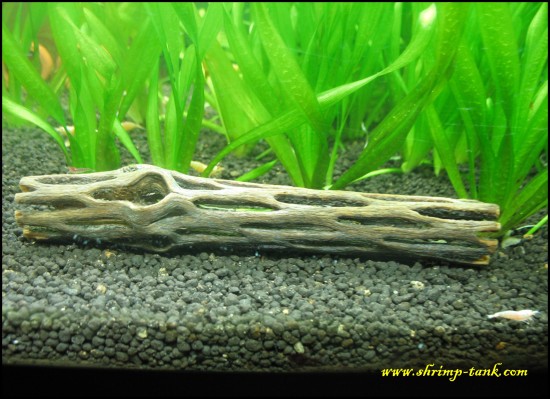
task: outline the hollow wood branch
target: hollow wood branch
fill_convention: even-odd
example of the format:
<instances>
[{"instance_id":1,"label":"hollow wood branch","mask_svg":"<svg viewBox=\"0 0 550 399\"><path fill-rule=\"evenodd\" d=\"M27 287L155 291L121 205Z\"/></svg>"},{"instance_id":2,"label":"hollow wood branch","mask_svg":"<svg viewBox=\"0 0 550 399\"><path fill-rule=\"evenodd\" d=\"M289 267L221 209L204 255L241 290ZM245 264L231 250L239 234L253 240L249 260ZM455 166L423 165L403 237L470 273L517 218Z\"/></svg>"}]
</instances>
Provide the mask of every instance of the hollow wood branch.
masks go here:
<instances>
[{"instance_id":1,"label":"hollow wood branch","mask_svg":"<svg viewBox=\"0 0 550 399\"><path fill-rule=\"evenodd\" d=\"M15 215L25 237L34 240L69 240L77 238L118 243L159 252L180 248L187 249L210 248L224 249L253 248L258 250L273 249L349 255L382 256L388 258L429 258L469 264L487 264L497 245L497 240L479 237L480 233L495 232L501 227L496 221L499 214L499 206L476 201L445 198L318 190L194 177L149 165L134 165L114 171L79 175L48 175L23 177L20 182L21 193L16 194L15 201L35 209L17 210Z\"/></svg>"}]
</instances>

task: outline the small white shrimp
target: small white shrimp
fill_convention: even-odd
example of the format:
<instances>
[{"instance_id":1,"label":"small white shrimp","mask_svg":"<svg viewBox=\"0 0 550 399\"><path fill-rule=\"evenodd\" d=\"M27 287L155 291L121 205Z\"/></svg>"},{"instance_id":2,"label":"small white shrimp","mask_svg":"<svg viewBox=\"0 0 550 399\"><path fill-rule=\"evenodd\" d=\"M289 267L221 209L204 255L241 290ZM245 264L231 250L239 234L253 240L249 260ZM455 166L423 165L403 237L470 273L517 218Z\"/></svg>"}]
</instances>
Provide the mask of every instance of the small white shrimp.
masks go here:
<instances>
[{"instance_id":1,"label":"small white shrimp","mask_svg":"<svg viewBox=\"0 0 550 399\"><path fill-rule=\"evenodd\" d=\"M518 321L522 321L527 323L532 317L541 312L530 310L523 310L515 311L510 310L498 312L488 316L489 319L498 317Z\"/></svg>"}]
</instances>

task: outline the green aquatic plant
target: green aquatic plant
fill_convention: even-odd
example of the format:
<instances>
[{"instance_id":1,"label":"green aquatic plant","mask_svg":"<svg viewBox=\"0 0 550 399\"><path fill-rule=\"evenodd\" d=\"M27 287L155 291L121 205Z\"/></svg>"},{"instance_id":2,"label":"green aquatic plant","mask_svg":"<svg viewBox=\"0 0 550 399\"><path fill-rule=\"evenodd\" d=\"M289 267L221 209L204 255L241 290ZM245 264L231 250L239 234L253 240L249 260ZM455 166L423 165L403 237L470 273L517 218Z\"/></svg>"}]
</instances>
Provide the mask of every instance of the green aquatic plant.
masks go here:
<instances>
[{"instance_id":1,"label":"green aquatic plant","mask_svg":"<svg viewBox=\"0 0 550 399\"><path fill-rule=\"evenodd\" d=\"M463 28L466 8L462 5L452 4L439 4L438 17L434 5L416 9L418 22L407 46L384 68L377 62L370 68L381 67L378 72L354 81L343 82L325 77L335 69L334 63L338 56L325 55L329 61L319 61L320 69L310 65L315 62L304 55L307 63L291 51L283 39L282 31L277 30L273 15L277 15L278 8L270 9L264 4L254 4L252 18L255 23L262 52L246 41L246 37L226 20L229 47L243 66L241 71L244 81L251 80L250 86L257 89L256 98L262 102L263 108L273 113L272 118L237 138L216 156L204 173L209 173L217 162L232 151L243 145L262 139L272 138L280 135L292 149L291 153L272 147L296 185L319 188L327 186L342 188L376 169L395 153L395 147L400 145L420 111L436 96L445 80L457 46L454 40ZM332 170L338 156L338 148L343 127L350 111L341 105L343 101L349 101L349 97L376 79L399 70L417 59L431 45L432 37L438 56L436 65L418 84L413 90L400 100L368 136L368 144L355 164L333 183ZM370 45L347 50L359 54L351 61L353 71L353 62L360 63L362 52L366 51L367 57L375 32L362 32L361 43L371 43ZM365 13L377 27L373 30L381 30L386 21L382 18L384 9L380 8L378 18ZM304 43L314 43L320 30L313 29L305 39L298 35ZM319 13L325 12L324 18L330 20L330 10L328 6ZM330 135L328 126L337 125L335 133ZM297 160L290 162L286 159L293 156ZM307 66L309 73L303 73ZM359 38L352 38L356 43Z\"/></svg>"},{"instance_id":2,"label":"green aquatic plant","mask_svg":"<svg viewBox=\"0 0 550 399\"><path fill-rule=\"evenodd\" d=\"M374 77L387 74L392 110L366 137L367 145L354 165L332 184L331 174L340 141L339 129L331 129L332 135L315 128L327 123L325 117L338 127L338 121L351 119L349 112L340 114L324 104L336 92L328 90L313 100L311 93L316 91L316 75L306 74L324 70L323 59L312 69L296 49L304 35L297 35L289 14L298 19L300 11L288 12L258 6L252 17L258 34L251 29L248 40L244 33L235 33L243 17L234 17L231 24L226 21L227 42L239 66L244 81L250 81L265 109L278 110L281 115L235 139L211 163L210 168L232 150L261 138L271 138L285 134L285 145L290 143L297 162L280 159L295 184L316 187L324 184L333 188L341 188L362 178L400 169L376 169L397 152L395 147L402 145L402 171L406 173L422 163L430 163L431 152L436 173L445 170L458 195L498 203L502 210L501 221L504 233L547 204L547 166L539 158L547 149L547 45L546 4L521 3L517 5L489 4L470 7L465 4L438 5L438 28L430 45L422 46L422 51L394 69L392 64ZM399 55L396 39L407 29L414 38L430 28L420 17L427 15L425 6L416 3L404 8L395 3L391 34L386 57L392 59ZM356 86L335 102L344 103L351 92L363 84L356 81ZM327 140L335 138L327 165ZM412 54L419 48L414 40L408 49ZM465 177L461 170L463 163L469 166ZM288 86L296 91L296 99L288 91ZM302 125L296 129L297 118L302 120ZM332 53L328 50L324 57L330 59ZM261 46L251 44L255 39ZM228 14L237 13L234 7Z\"/></svg>"},{"instance_id":3,"label":"green aquatic plant","mask_svg":"<svg viewBox=\"0 0 550 399\"><path fill-rule=\"evenodd\" d=\"M266 162L237 179L254 180L279 162L297 187L341 189L367 177L390 172L409 172L421 164L432 163L436 174L445 172L459 196L500 204L503 233L547 205L547 3L492 3L472 5L463 3L211 3L206 6L187 3L3 3L3 85L2 102L5 120L10 124L25 122L36 124L56 140L71 167L102 171L119 167L120 157L116 139L141 163L141 156L122 124L127 118L145 125L150 154L154 164L187 173L194 155L201 125L225 134L228 144L202 172L205 177L231 152L246 157L258 140L265 140L270 148L259 156ZM348 139L364 141L364 148L355 161L340 175L333 173ZM48 77L43 76L44 65L34 51L44 43L53 58L59 58ZM203 120L206 101L218 111L219 119ZM394 156L403 160L400 167L379 169Z\"/></svg>"},{"instance_id":4,"label":"green aquatic plant","mask_svg":"<svg viewBox=\"0 0 550 399\"><path fill-rule=\"evenodd\" d=\"M37 69L30 64L24 50L3 21L3 59L11 76L16 77L28 94L63 130L65 137L46 120L32 109L17 103L3 93L2 102L3 110L40 127L52 136L64 152L68 165L78 168L87 168L98 171L112 169L120 166L120 156L114 140L115 135L138 162L142 162L141 157L127 132L123 129L121 122L142 86L160 49L150 38L153 34L151 24L146 21L134 30L123 35L114 35L105 24L110 6L96 3L80 6L75 3L52 3L47 6L49 25L62 64L63 78L69 85L69 113L75 130L69 128L62 104L63 99L59 87L55 90L42 79ZM69 141L70 145L65 145L65 139Z\"/></svg>"},{"instance_id":5,"label":"green aquatic plant","mask_svg":"<svg viewBox=\"0 0 550 399\"><path fill-rule=\"evenodd\" d=\"M194 154L204 112L204 78L201 65L206 50L214 39L219 29L220 13L217 6L210 7L204 19L199 19L194 3L147 3L146 7L162 48L164 64L167 68L171 92L166 105L163 134L159 114L158 93L163 91L159 79L159 60L156 60L150 76L147 112L147 136L153 162L157 165L182 172L187 172ZM186 39L191 42L186 45ZM184 38L182 26L185 32Z\"/></svg>"},{"instance_id":6,"label":"green aquatic plant","mask_svg":"<svg viewBox=\"0 0 550 399\"><path fill-rule=\"evenodd\" d=\"M204 112L204 79L201 64L205 51L216 36L220 27L221 15L219 5L212 5L204 18L199 18L194 3L91 3L52 3L45 7L29 7L30 21L37 19L36 14L44 21L45 14L61 64L59 78L50 83L39 76L40 65L32 65L26 56L29 35L17 35L18 25L11 28L3 20L3 61L11 77L11 83L3 79L3 109L6 114L37 125L54 138L65 154L67 164L72 167L98 171L114 169L120 166L120 156L115 141L115 136L140 164L142 159L131 138L121 125L126 115L138 123L147 122L147 136L151 157L156 165L176 170L186 172L192 159ZM67 84L69 92L69 118L65 115L63 83ZM37 104L26 103L17 95L21 91ZM165 107L162 100L168 82L170 93ZM61 127L55 128L47 119L49 115ZM73 123L74 127L68 125L67 119Z\"/></svg>"},{"instance_id":7,"label":"green aquatic plant","mask_svg":"<svg viewBox=\"0 0 550 399\"><path fill-rule=\"evenodd\" d=\"M2 3L3 47L16 43L21 50L26 56L26 63L19 65L22 69L36 68L44 80L49 80L54 66L51 54L44 44L46 40L43 34L37 34L42 30L47 12L47 5L43 3ZM19 104L23 104L32 102L32 96L26 95L16 73L9 73L7 68L6 61L2 65L2 95ZM6 113L4 117L10 125L20 125L26 122L13 114ZM39 93L40 88L36 87L36 94L48 95L51 93ZM11 53L7 55L16 55Z\"/></svg>"},{"instance_id":8,"label":"green aquatic plant","mask_svg":"<svg viewBox=\"0 0 550 399\"><path fill-rule=\"evenodd\" d=\"M519 225L522 221L547 205L548 195L547 143L548 139L548 74L547 70L548 48L547 3L479 3L473 8L466 33L460 42L453 73L444 95L425 111L424 126L429 133L434 145L436 173L444 169L459 196L498 204L501 208L502 234ZM466 165L467 173L461 173L460 164Z\"/></svg>"},{"instance_id":9,"label":"green aquatic plant","mask_svg":"<svg viewBox=\"0 0 550 399\"><path fill-rule=\"evenodd\" d=\"M225 6L223 39L227 44L227 52L219 44L207 54L206 63L211 74L214 97L210 102L219 110L230 143L287 111L298 111L307 117L307 123L295 118L285 128L284 134L263 136L296 185L312 187L320 187L330 180L339 149L340 137L344 132L360 132L366 110L364 106L373 96L372 91L358 91L350 95L337 106L323 109L323 116L315 94L373 73L383 68L376 52L385 44L387 35L382 27L392 18L392 4L367 5L359 3L316 4L296 3L275 3L247 5L239 2ZM254 141L234 147L233 152L243 155L249 151ZM265 167L259 168L251 177L267 171L274 162L268 162ZM329 154L329 141L336 143Z\"/></svg>"}]
</instances>

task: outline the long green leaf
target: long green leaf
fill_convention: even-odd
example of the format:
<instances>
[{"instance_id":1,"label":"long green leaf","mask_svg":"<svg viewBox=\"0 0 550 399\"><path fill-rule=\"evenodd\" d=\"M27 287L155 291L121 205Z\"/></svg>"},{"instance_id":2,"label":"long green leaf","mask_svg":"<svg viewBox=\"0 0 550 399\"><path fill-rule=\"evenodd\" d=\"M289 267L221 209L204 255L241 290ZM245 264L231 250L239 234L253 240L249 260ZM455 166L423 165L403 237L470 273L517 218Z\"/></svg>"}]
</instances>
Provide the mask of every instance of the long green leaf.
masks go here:
<instances>
[{"instance_id":1,"label":"long green leaf","mask_svg":"<svg viewBox=\"0 0 550 399\"><path fill-rule=\"evenodd\" d=\"M270 119L271 115L269 113L244 81L241 80L224 51L218 43L214 42L205 55L205 61L215 88L217 102L218 102L220 115L224 126L231 141L233 141L254 127Z\"/></svg>"},{"instance_id":2,"label":"long green leaf","mask_svg":"<svg viewBox=\"0 0 550 399\"><path fill-rule=\"evenodd\" d=\"M503 106L507 118L511 118L519 86L520 72L517 43L509 3L504 3L494 2L488 3L480 2L476 4L483 41L485 51L488 57L491 73Z\"/></svg>"},{"instance_id":3,"label":"long green leaf","mask_svg":"<svg viewBox=\"0 0 550 399\"><path fill-rule=\"evenodd\" d=\"M242 89L246 91L245 87L252 88L256 96L262 103L264 108L271 117L278 114L284 105L275 95L274 88L269 82L248 41L241 26L242 12L243 3L233 3L231 7L227 6L225 17L225 32L233 54L246 84ZM273 149L285 169L289 174L294 184L301 186L305 185L302 177L297 167L298 161L286 137L278 136L267 137L266 140ZM226 121L229 117L228 124L233 138L239 135L233 135L235 130L239 131L242 129L230 127L243 121L237 117L233 118L239 111L235 112L222 107L220 111L226 115ZM230 92L240 101L241 95L237 91ZM227 101L230 107L232 102L224 95L221 101ZM235 24L231 20L229 12L232 8ZM267 121L267 112L260 117ZM234 71L226 71L230 76L234 76ZM222 78L222 83L226 85L226 80ZM228 91L220 87L220 91ZM233 84L239 84L236 80ZM261 110L257 106L255 110Z\"/></svg>"},{"instance_id":4,"label":"long green leaf","mask_svg":"<svg viewBox=\"0 0 550 399\"><path fill-rule=\"evenodd\" d=\"M533 178L521 191L514 199L509 206L505 208L501 218L499 219L502 225L501 231L505 232L530 216L540 209L548 204L548 171L544 170Z\"/></svg>"},{"instance_id":5,"label":"long green leaf","mask_svg":"<svg viewBox=\"0 0 550 399\"><path fill-rule=\"evenodd\" d=\"M464 130L466 137L468 150L467 151L469 170L469 184L472 199L478 197L475 169L475 161L478 154L479 142L482 140L481 152L484 159L491 161L495 156L489 143L487 126L486 99L486 92L480 72L476 65L472 55L467 46L464 39L459 48L455 59L454 72L450 82L450 87L455 99L464 124Z\"/></svg>"},{"instance_id":6,"label":"long green leaf","mask_svg":"<svg viewBox=\"0 0 550 399\"><path fill-rule=\"evenodd\" d=\"M220 3L213 3L209 3L207 11L200 28L198 42L196 44L198 51L197 57L201 61L210 47L215 40L216 36L223 25L223 5Z\"/></svg>"},{"instance_id":7,"label":"long green leaf","mask_svg":"<svg viewBox=\"0 0 550 399\"><path fill-rule=\"evenodd\" d=\"M266 163L242 175L234 180L246 182L249 181L256 179L261 176L268 172L275 166L278 161L277 159L274 160Z\"/></svg>"},{"instance_id":8,"label":"long green leaf","mask_svg":"<svg viewBox=\"0 0 550 399\"><path fill-rule=\"evenodd\" d=\"M426 109L426 115L428 120L429 130L432 136L435 147L440 157L447 172L449 178L455 190L461 198L467 198L468 194L465 188L456 161L455 163L454 148L447 138L445 131L433 106L429 105Z\"/></svg>"},{"instance_id":9,"label":"long green leaf","mask_svg":"<svg viewBox=\"0 0 550 399\"><path fill-rule=\"evenodd\" d=\"M96 170L100 171L116 169L120 166L120 155L118 149L115 144L113 128L122 96L121 82L117 76L112 76L107 83L104 96L105 100L103 109L101 110L96 145Z\"/></svg>"},{"instance_id":10,"label":"long green leaf","mask_svg":"<svg viewBox=\"0 0 550 399\"><path fill-rule=\"evenodd\" d=\"M113 59L116 64L120 65L122 62L122 52L118 42L113 36L109 30L102 21L98 20L100 19L94 15L93 12L84 7L83 12L91 31L103 48L105 48Z\"/></svg>"},{"instance_id":11,"label":"long green leaf","mask_svg":"<svg viewBox=\"0 0 550 399\"><path fill-rule=\"evenodd\" d=\"M184 29L191 39L192 43L198 44L199 40L198 30L197 23L196 12L194 3L188 2L175 2L171 4L174 10L182 23Z\"/></svg>"},{"instance_id":12,"label":"long green leaf","mask_svg":"<svg viewBox=\"0 0 550 399\"><path fill-rule=\"evenodd\" d=\"M195 62L195 76L193 92L186 119L183 128L183 133L180 138L178 143L177 160L176 166L178 170L187 173L194 154L204 113L204 79L201 66L199 62Z\"/></svg>"},{"instance_id":13,"label":"long green leaf","mask_svg":"<svg viewBox=\"0 0 550 399\"><path fill-rule=\"evenodd\" d=\"M160 125L158 107L158 76L159 70L157 61L152 71L149 85L148 102L146 116L147 138L149 149L153 163L161 167L165 167L165 160L164 149L162 143L162 139L160 131Z\"/></svg>"},{"instance_id":14,"label":"long green leaf","mask_svg":"<svg viewBox=\"0 0 550 399\"><path fill-rule=\"evenodd\" d=\"M71 89L72 97L76 100L71 110L75 129L74 134L74 139L71 143L71 149L73 142L78 143L78 151L73 153L73 167L85 167L96 171L95 158L97 123L96 111L93 100L92 92L89 87L87 79L81 77L81 85L77 88Z\"/></svg>"},{"instance_id":15,"label":"long green leaf","mask_svg":"<svg viewBox=\"0 0 550 399\"><path fill-rule=\"evenodd\" d=\"M426 20L424 27L403 52L394 62L379 72L375 74L354 82L342 85L319 94L317 97L322 110L327 108L336 104L344 98L365 86L377 78L406 66L410 62L417 58L425 49L431 39L434 19ZM237 139L231 143L216 155L202 174L204 176L208 176L216 165L227 155L242 145L261 139L279 135L290 129L295 128L306 122L305 115L296 109L292 109L284 113L276 118L257 127Z\"/></svg>"},{"instance_id":16,"label":"long green leaf","mask_svg":"<svg viewBox=\"0 0 550 399\"><path fill-rule=\"evenodd\" d=\"M17 44L13 36L3 21L2 21L2 58L8 67L10 74L21 82L25 87L29 95L61 125L65 125L65 118L59 101L51 89L42 79L38 71L32 65L21 49Z\"/></svg>"},{"instance_id":17,"label":"long green leaf","mask_svg":"<svg viewBox=\"0 0 550 399\"><path fill-rule=\"evenodd\" d=\"M65 3L57 2L48 4L50 26L56 46L64 67L71 80L71 86L78 86L80 81L80 74L82 58L79 52L76 38L73 33L73 29L66 21L70 14L76 14L75 3Z\"/></svg>"},{"instance_id":18,"label":"long green leaf","mask_svg":"<svg viewBox=\"0 0 550 399\"><path fill-rule=\"evenodd\" d=\"M180 53L183 48L183 42L180 31L178 18L173 11L174 9L170 3L152 3L150 2L146 4L151 20L156 31L161 44L164 57L169 74L173 83L177 82L176 74L179 69L180 59ZM179 87L172 87L173 90L179 91Z\"/></svg>"},{"instance_id":19,"label":"long green leaf","mask_svg":"<svg viewBox=\"0 0 550 399\"><path fill-rule=\"evenodd\" d=\"M548 59L548 3L543 3L530 25L527 34L525 42L525 50L521 61L522 65L522 78L514 116L512 120L512 127L517 138L514 143L516 156L514 165L519 175L523 177L532 164L526 160L534 152L541 151L532 147L540 140L536 139L540 136L539 126L532 126L531 121L534 115L541 118L536 102L545 96L547 101L547 82L540 84L544 76L543 71ZM543 111L547 114L548 110L546 105Z\"/></svg>"},{"instance_id":20,"label":"long green leaf","mask_svg":"<svg viewBox=\"0 0 550 399\"><path fill-rule=\"evenodd\" d=\"M302 71L295 59L293 54L289 51L270 19L266 5L262 3L253 3L252 7L255 13L259 32L262 39L262 43L269 59L273 67L274 72L283 86L287 89L290 96L301 111L305 114L312 126L318 134L326 135L326 129L324 119L321 113L320 107L314 92L304 76Z\"/></svg>"},{"instance_id":21,"label":"long green leaf","mask_svg":"<svg viewBox=\"0 0 550 399\"><path fill-rule=\"evenodd\" d=\"M232 23L229 13L226 11L224 22L226 36L231 49L239 68L242 72L244 80L248 83L249 87L255 88L255 92L263 104L266 109L270 110L272 115L278 113L282 107L281 101L274 95L273 87L269 82L262 69L261 65L256 58L243 30L239 19L236 24ZM243 3L232 3L233 13L238 14Z\"/></svg>"},{"instance_id":22,"label":"long green leaf","mask_svg":"<svg viewBox=\"0 0 550 399\"><path fill-rule=\"evenodd\" d=\"M48 133L56 142L62 150L65 156L67 164L70 164L70 154L65 146L64 141L60 134L48 123L33 112L26 108L16 103L4 96L2 96L2 106L3 112L9 113L14 115L36 125Z\"/></svg>"},{"instance_id":23,"label":"long green leaf","mask_svg":"<svg viewBox=\"0 0 550 399\"><path fill-rule=\"evenodd\" d=\"M414 123L418 115L430 100L430 94L436 93L440 91L434 88L434 75L430 78L425 79L398 104L394 108L369 136L369 142L357 161L332 185L331 189L341 189L365 174L370 172L388 160L403 144L406 135Z\"/></svg>"},{"instance_id":24,"label":"long green leaf","mask_svg":"<svg viewBox=\"0 0 550 399\"><path fill-rule=\"evenodd\" d=\"M90 68L96 71L103 77L107 79L112 75L116 67L116 64L112 57L100 44L96 43L93 39L83 32L62 12L62 16L66 24L68 24L72 29L72 31L76 38L84 61Z\"/></svg>"},{"instance_id":25,"label":"long green leaf","mask_svg":"<svg viewBox=\"0 0 550 399\"><path fill-rule=\"evenodd\" d=\"M449 3L440 4L441 14L438 18L438 24L437 47L438 51L436 64L430 72L406 97L402 99L370 135L368 145L363 151L356 163L343 174L333 185L332 189L340 189L379 166L396 152L396 148L400 148L405 140L405 136L411 128L423 107L435 98L441 90L449 71L449 67L453 60L461 37L466 18L466 10L463 6ZM431 136L435 143L437 137ZM452 159L454 163L454 153Z\"/></svg>"},{"instance_id":26,"label":"long green leaf","mask_svg":"<svg viewBox=\"0 0 550 399\"><path fill-rule=\"evenodd\" d=\"M166 168L175 169L176 155L176 146L177 136L179 132L179 128L178 126L180 117L176 109L176 101L174 98L174 92L172 92L166 105L164 128L164 151L165 159L164 163Z\"/></svg>"},{"instance_id":27,"label":"long green leaf","mask_svg":"<svg viewBox=\"0 0 550 399\"><path fill-rule=\"evenodd\" d=\"M526 35L524 50L521 61L522 71L521 81L512 120L512 125L514 130L518 130L518 135L522 136L529 117L531 103L540 85L541 77L543 69L548 59L548 3L542 3L536 15L533 19ZM522 161L516 160L516 165Z\"/></svg>"},{"instance_id":28,"label":"long green leaf","mask_svg":"<svg viewBox=\"0 0 550 399\"><path fill-rule=\"evenodd\" d=\"M124 97L120 106L119 115L126 115L131 105L140 91L143 87L145 81L158 61L158 58L161 51L160 44L156 35L151 21L146 21L141 28L128 51L122 67L122 72L121 76L125 90Z\"/></svg>"},{"instance_id":29,"label":"long green leaf","mask_svg":"<svg viewBox=\"0 0 550 399\"><path fill-rule=\"evenodd\" d=\"M119 120L116 118L113 128L114 132L116 136L124 146L130 153L138 163L143 163L143 161L140 154L127 131L123 128Z\"/></svg>"}]
</instances>

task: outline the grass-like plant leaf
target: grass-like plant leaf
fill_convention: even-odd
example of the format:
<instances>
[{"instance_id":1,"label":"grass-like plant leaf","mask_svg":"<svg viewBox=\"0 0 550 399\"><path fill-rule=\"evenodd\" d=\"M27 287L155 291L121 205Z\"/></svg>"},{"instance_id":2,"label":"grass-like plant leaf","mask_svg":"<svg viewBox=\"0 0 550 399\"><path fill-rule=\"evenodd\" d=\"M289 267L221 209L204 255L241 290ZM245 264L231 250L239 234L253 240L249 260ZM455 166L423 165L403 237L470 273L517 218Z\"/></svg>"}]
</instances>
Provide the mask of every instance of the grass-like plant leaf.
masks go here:
<instances>
[{"instance_id":1,"label":"grass-like plant leaf","mask_svg":"<svg viewBox=\"0 0 550 399\"><path fill-rule=\"evenodd\" d=\"M159 94L158 75L159 74L158 61L151 72L151 76L149 82L149 88L146 118L147 132L147 138L149 149L153 163L161 167L164 167L165 157L164 152L164 148L162 144L162 140L159 113L159 103L158 98Z\"/></svg>"},{"instance_id":2,"label":"grass-like plant leaf","mask_svg":"<svg viewBox=\"0 0 550 399\"><path fill-rule=\"evenodd\" d=\"M69 163L70 155L65 145L64 140L60 134L48 123L27 108L20 105L14 102L7 97L2 97L2 108L3 112L9 113L17 116L39 127L48 133L53 138L64 153L67 163Z\"/></svg>"},{"instance_id":3,"label":"grass-like plant leaf","mask_svg":"<svg viewBox=\"0 0 550 399\"><path fill-rule=\"evenodd\" d=\"M63 112L57 97L49 86L44 82L39 73L33 66L28 59L26 55L16 42L3 20L2 25L2 58L8 67L12 78L18 79L25 88L30 96L39 103L41 107L45 110L62 125L65 125L65 120Z\"/></svg>"},{"instance_id":4,"label":"grass-like plant leaf","mask_svg":"<svg viewBox=\"0 0 550 399\"><path fill-rule=\"evenodd\" d=\"M448 139L445 134L434 134L433 138L438 156L452 183L460 197L469 197L499 204L501 208L502 235L547 204L547 164L535 170L540 156L547 147L548 133L548 93L547 72L548 46L547 29L547 3L516 5L505 3L478 3L474 10L477 17L469 20L468 35L463 39L458 52L450 85L455 104L460 111L460 120L449 120L443 115L452 104L441 107L437 104L430 112L441 120L440 132L445 133L451 126L464 134L466 144L462 150L466 154L451 154L448 147ZM462 158L468 161L468 179L469 193L465 188L458 166ZM483 45L483 51L476 50Z\"/></svg>"},{"instance_id":5,"label":"grass-like plant leaf","mask_svg":"<svg viewBox=\"0 0 550 399\"><path fill-rule=\"evenodd\" d=\"M289 51L270 19L266 5L262 3L254 3L251 8L255 13L259 33L264 49L281 84L287 91L293 101L305 115L316 132L321 135L326 133L325 123L316 97L309 83L305 78L301 69L294 59L294 55Z\"/></svg>"},{"instance_id":6,"label":"grass-like plant leaf","mask_svg":"<svg viewBox=\"0 0 550 399\"><path fill-rule=\"evenodd\" d=\"M28 96L36 100L43 109L65 128L70 142L70 157L68 161L72 166L88 168L94 170L105 170L119 167L120 161L118 150L115 144L115 136L140 163L141 157L127 132L121 127L119 118L123 118L143 86L160 51L160 45L151 34L151 25L147 20L133 31L124 33L136 37L116 38L98 14L104 17L114 10L108 6L97 4L81 6L75 3L52 3L47 6L50 25L57 52L64 63L52 85L59 91L65 78L70 79L69 94L69 108L74 126L74 133L66 128L63 108L57 96L47 83L42 80L36 68L29 63L7 27L3 24L3 41L10 54L2 54L6 64L17 63L9 72L22 83L21 75L26 80L24 84Z\"/></svg>"},{"instance_id":7,"label":"grass-like plant leaf","mask_svg":"<svg viewBox=\"0 0 550 399\"><path fill-rule=\"evenodd\" d=\"M386 74L390 73L403 67L418 57L426 48L432 36L434 22L433 13L433 8L430 15L425 16L423 28L418 33L407 47L398 58L385 68L377 73L359 80L336 87L319 94L317 97L320 107L323 112L340 101L368 84L377 78ZM291 129L294 129L307 122L306 115L299 109L295 108L288 110L283 110L281 114L270 121L253 129L244 135L233 141L214 158L203 173L205 177L212 171L216 164L228 154L240 146L248 143L282 134ZM349 180L344 185L364 175L359 167L353 175L349 175Z\"/></svg>"},{"instance_id":8,"label":"grass-like plant leaf","mask_svg":"<svg viewBox=\"0 0 550 399\"><path fill-rule=\"evenodd\" d=\"M278 160L276 159L274 160L266 163L242 175L235 179L235 180L244 182L254 180L268 172L277 164Z\"/></svg>"},{"instance_id":9,"label":"grass-like plant leaf","mask_svg":"<svg viewBox=\"0 0 550 399\"><path fill-rule=\"evenodd\" d=\"M149 90L147 120L151 127L148 137L153 159L164 158L160 163L165 167L184 172L188 171L194 152L204 112L204 80L200 58L205 51L198 48L199 42L208 48L216 32L214 21L219 20L220 15L214 11L207 14L204 20L199 20L194 4L147 3L146 6L163 53L172 89L166 108L164 127L164 134L161 134L161 127L158 121L158 107L157 90L161 89L156 76L151 78ZM182 24L185 26L185 30L193 43L187 46L181 34Z\"/></svg>"}]
</instances>

